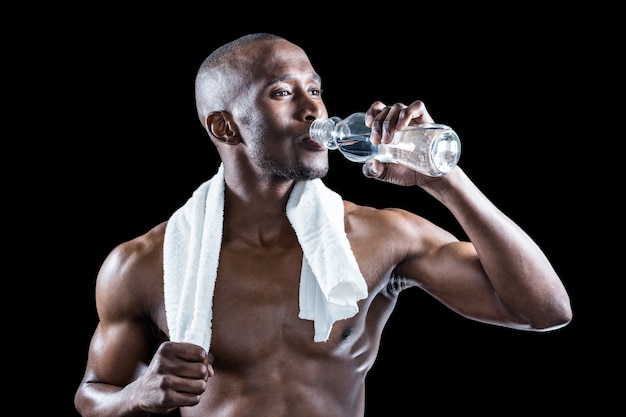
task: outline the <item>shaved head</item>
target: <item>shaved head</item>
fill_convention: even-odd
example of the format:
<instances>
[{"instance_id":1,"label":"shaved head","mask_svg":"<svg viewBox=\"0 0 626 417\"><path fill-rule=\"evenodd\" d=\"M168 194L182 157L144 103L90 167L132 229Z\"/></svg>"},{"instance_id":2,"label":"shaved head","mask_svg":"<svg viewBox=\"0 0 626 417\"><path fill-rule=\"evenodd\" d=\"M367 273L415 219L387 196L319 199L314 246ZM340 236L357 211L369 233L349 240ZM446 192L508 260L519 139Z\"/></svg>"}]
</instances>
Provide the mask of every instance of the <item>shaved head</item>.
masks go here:
<instances>
[{"instance_id":1,"label":"shaved head","mask_svg":"<svg viewBox=\"0 0 626 417\"><path fill-rule=\"evenodd\" d=\"M242 92L246 85L246 75L253 64L254 55L243 53L254 43L272 40L285 40L282 37L267 33L256 33L246 35L225 44L214 51L206 58L199 68L195 81L195 97L198 116L202 124L206 129L206 118L210 112L223 110L230 111L233 102Z\"/></svg>"}]
</instances>

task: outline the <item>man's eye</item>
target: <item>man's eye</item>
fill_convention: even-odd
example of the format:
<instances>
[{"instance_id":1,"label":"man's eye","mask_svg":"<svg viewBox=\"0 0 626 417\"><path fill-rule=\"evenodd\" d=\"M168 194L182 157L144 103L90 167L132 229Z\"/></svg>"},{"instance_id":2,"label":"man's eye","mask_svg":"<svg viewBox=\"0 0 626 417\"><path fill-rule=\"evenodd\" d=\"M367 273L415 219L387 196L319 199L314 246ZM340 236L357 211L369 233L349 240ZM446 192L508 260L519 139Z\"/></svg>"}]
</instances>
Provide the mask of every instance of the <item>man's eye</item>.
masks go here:
<instances>
[{"instance_id":1,"label":"man's eye","mask_svg":"<svg viewBox=\"0 0 626 417\"><path fill-rule=\"evenodd\" d=\"M311 91L311 95L317 96L321 96L323 90L321 89L314 89L312 90Z\"/></svg>"},{"instance_id":2,"label":"man's eye","mask_svg":"<svg viewBox=\"0 0 626 417\"><path fill-rule=\"evenodd\" d=\"M286 96L290 94L289 91L285 90L281 90L274 93L274 96Z\"/></svg>"}]
</instances>

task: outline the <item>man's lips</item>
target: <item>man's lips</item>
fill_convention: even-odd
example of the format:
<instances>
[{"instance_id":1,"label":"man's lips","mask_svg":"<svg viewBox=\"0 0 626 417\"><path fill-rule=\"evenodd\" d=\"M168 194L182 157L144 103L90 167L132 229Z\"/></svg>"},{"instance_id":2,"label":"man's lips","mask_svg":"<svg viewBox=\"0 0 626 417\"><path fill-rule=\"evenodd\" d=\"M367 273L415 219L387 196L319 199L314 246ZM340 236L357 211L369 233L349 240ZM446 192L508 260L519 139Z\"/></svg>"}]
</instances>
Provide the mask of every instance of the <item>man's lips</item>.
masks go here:
<instances>
[{"instance_id":1,"label":"man's lips","mask_svg":"<svg viewBox=\"0 0 626 417\"><path fill-rule=\"evenodd\" d=\"M301 141L302 144L306 147L312 150L318 151L322 151L326 149L326 147L314 140L309 136L305 136Z\"/></svg>"}]
</instances>

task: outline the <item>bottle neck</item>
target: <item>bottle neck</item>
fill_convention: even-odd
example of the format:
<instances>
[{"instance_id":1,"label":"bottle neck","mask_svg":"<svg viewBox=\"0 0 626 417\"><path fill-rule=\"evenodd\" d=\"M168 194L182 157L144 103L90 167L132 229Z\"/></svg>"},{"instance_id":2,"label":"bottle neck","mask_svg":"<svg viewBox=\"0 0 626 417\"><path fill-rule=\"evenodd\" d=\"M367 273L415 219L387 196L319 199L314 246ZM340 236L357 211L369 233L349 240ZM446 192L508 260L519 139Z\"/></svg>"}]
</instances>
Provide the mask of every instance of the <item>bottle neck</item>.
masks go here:
<instances>
[{"instance_id":1,"label":"bottle neck","mask_svg":"<svg viewBox=\"0 0 626 417\"><path fill-rule=\"evenodd\" d=\"M337 149L337 145L335 129L335 124L341 120L337 117L332 117L330 118L324 118L313 121L309 129L309 134L312 139L331 150Z\"/></svg>"}]
</instances>

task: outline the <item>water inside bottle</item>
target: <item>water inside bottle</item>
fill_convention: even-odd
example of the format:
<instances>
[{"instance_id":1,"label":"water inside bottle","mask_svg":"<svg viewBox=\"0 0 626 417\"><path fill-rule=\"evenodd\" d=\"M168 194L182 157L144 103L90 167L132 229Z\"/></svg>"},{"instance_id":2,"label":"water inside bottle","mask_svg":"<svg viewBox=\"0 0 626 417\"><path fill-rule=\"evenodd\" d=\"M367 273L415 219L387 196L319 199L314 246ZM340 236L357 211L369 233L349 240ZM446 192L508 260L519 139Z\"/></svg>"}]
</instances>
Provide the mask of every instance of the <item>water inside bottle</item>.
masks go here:
<instances>
[{"instance_id":1,"label":"water inside bottle","mask_svg":"<svg viewBox=\"0 0 626 417\"><path fill-rule=\"evenodd\" d=\"M369 135L354 135L342 138L337 141L337 145L339 149L346 158L354 162L364 162L372 158L372 157L377 151L378 146L371 143L369 139Z\"/></svg>"},{"instance_id":2,"label":"water inside bottle","mask_svg":"<svg viewBox=\"0 0 626 417\"><path fill-rule=\"evenodd\" d=\"M444 130L432 128L413 129L409 128L395 133L392 143L379 145L377 159L383 162L392 162L402 164L420 172L433 176L440 176L450 171L457 164L459 152L458 143L454 135Z\"/></svg>"}]
</instances>

